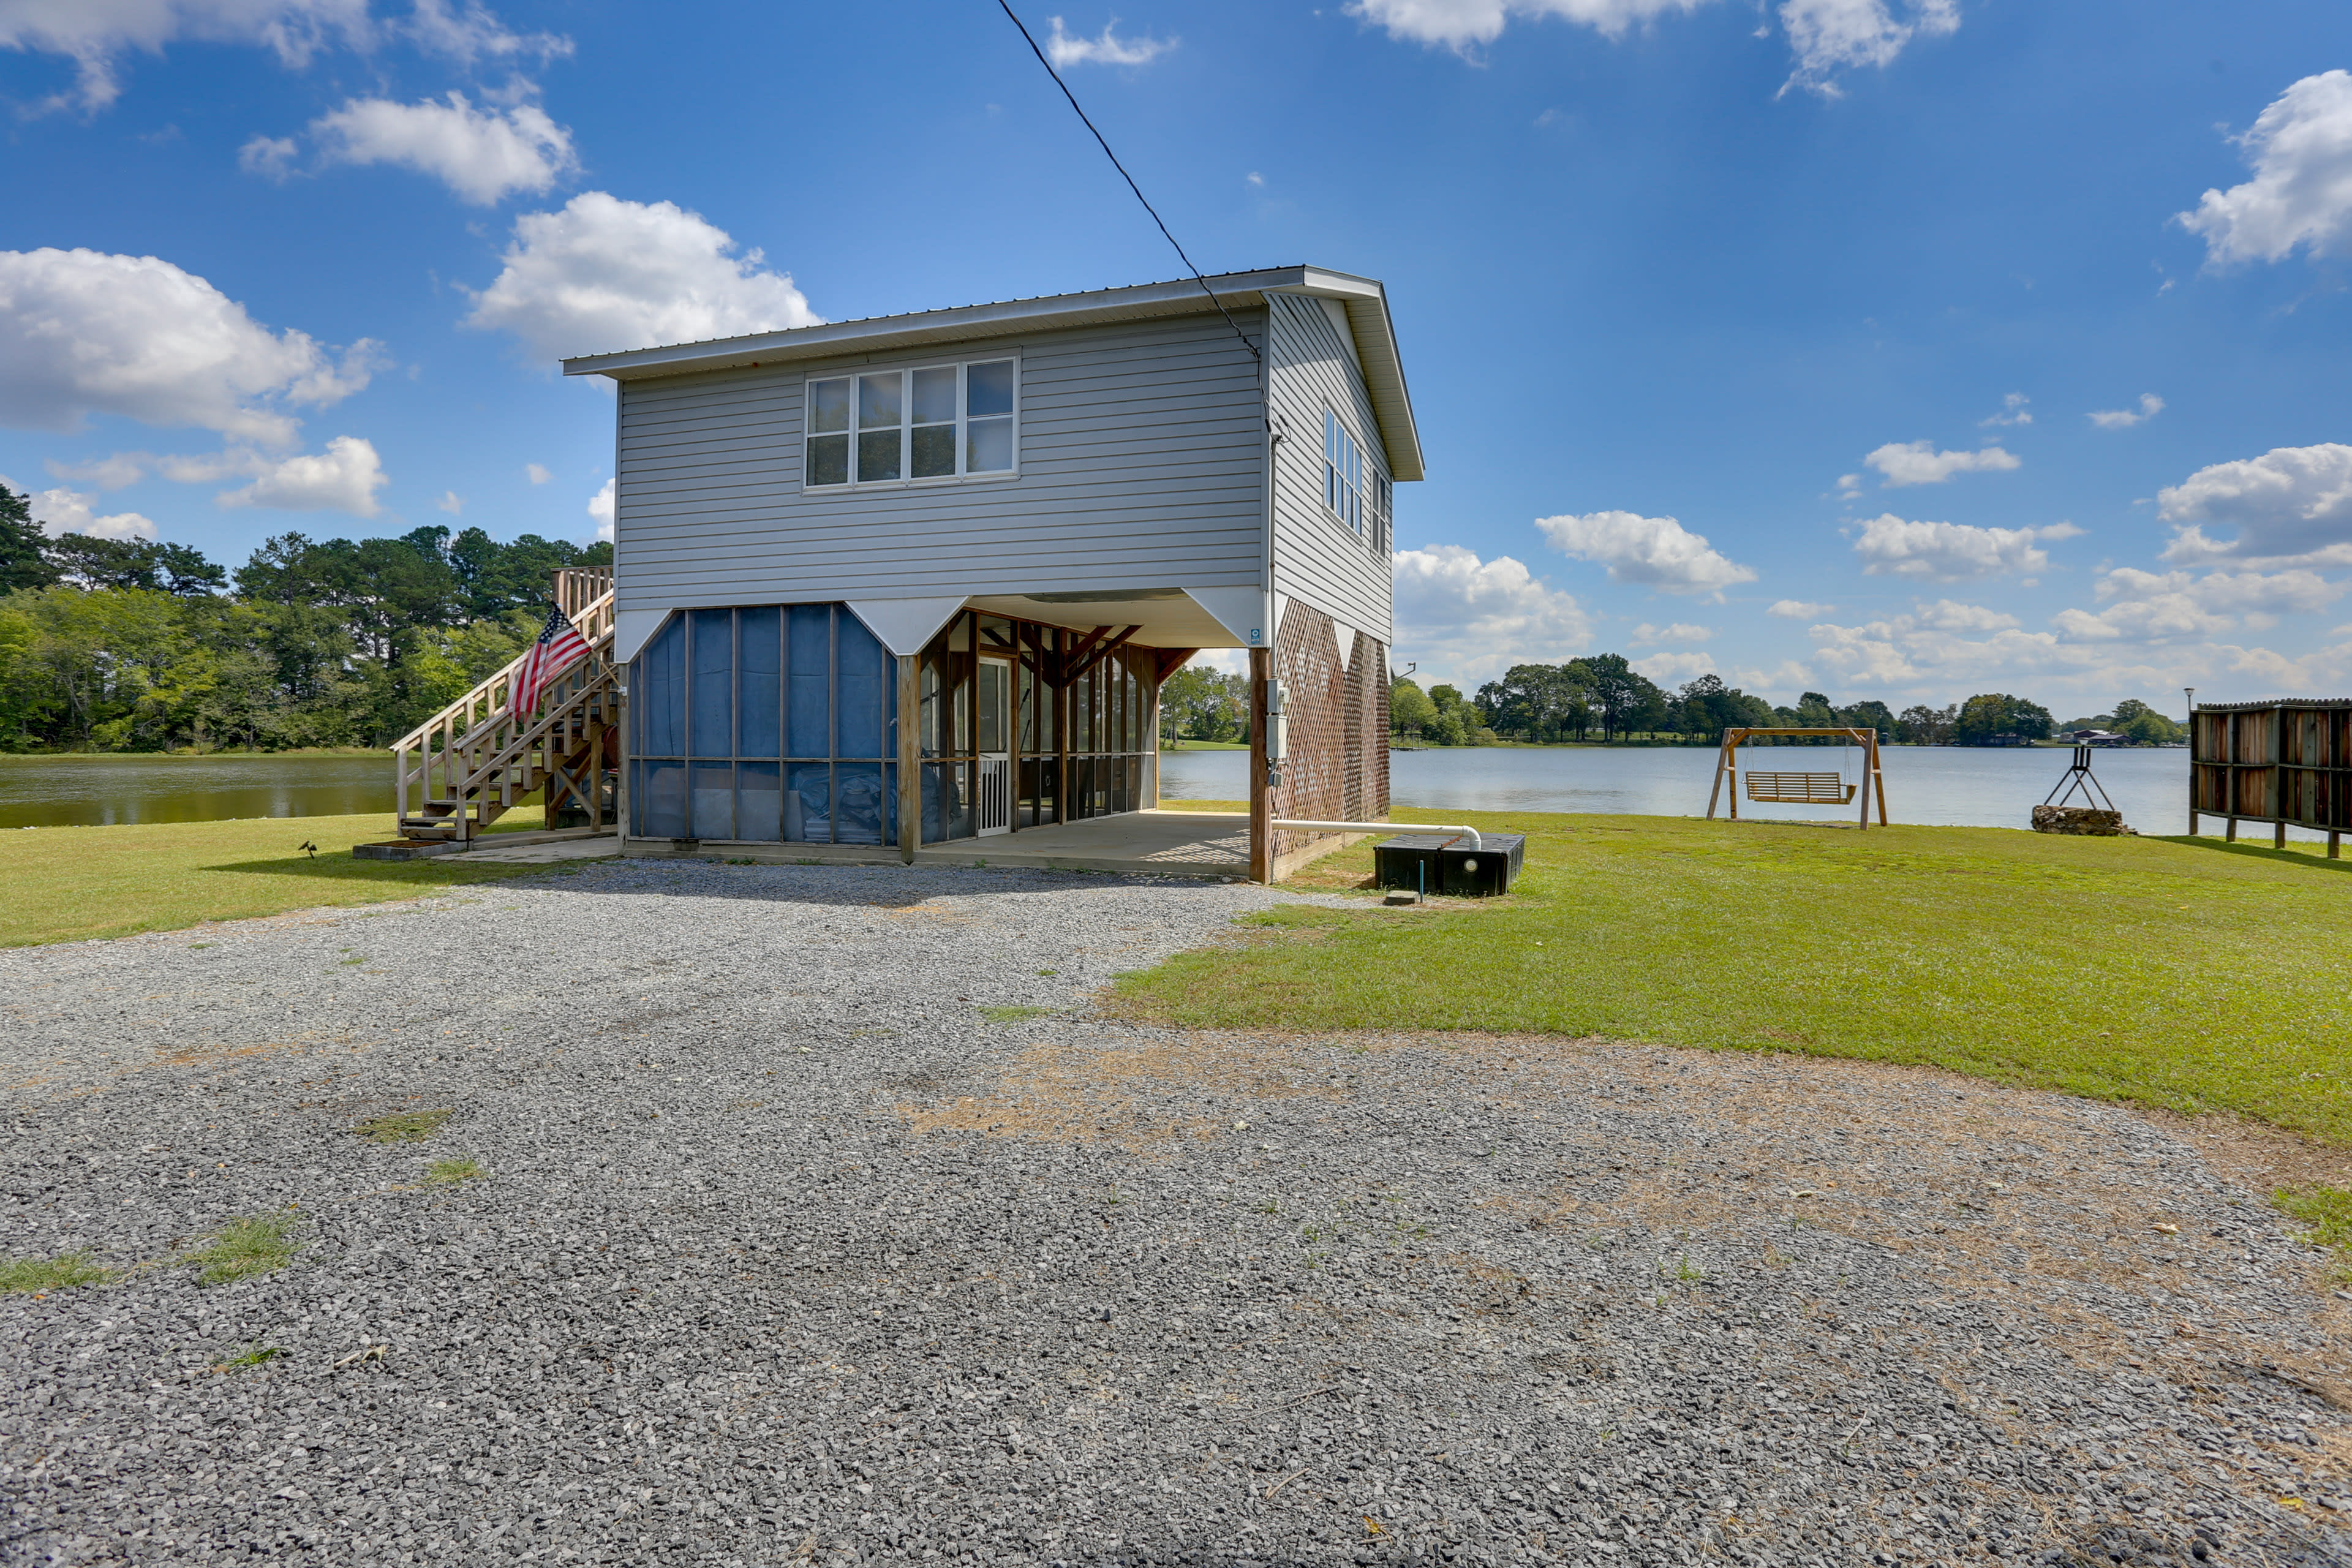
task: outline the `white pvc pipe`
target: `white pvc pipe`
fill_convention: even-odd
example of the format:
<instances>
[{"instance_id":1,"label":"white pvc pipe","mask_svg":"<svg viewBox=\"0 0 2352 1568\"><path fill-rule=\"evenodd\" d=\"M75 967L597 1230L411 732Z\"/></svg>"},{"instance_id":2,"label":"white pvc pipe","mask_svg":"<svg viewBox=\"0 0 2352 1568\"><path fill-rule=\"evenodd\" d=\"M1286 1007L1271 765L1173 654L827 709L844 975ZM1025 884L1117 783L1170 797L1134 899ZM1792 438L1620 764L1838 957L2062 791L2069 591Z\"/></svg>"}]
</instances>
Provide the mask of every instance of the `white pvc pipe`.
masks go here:
<instances>
[{"instance_id":1,"label":"white pvc pipe","mask_svg":"<svg viewBox=\"0 0 2352 1568\"><path fill-rule=\"evenodd\" d=\"M1475 827L1454 825L1433 825L1415 823L1363 823L1276 819L1269 825L1276 830L1326 833L1437 833L1468 837L1474 850L1483 850L1483 841Z\"/></svg>"}]
</instances>

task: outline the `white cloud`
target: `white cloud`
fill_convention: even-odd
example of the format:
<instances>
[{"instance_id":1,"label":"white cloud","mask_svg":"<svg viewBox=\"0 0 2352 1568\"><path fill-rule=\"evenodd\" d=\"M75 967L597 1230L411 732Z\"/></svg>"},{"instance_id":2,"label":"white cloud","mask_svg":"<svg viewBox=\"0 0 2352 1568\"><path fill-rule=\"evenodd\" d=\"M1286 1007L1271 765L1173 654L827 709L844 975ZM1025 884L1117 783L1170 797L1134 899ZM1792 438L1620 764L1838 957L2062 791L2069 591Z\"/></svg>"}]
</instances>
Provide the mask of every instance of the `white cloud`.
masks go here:
<instances>
[{"instance_id":1,"label":"white cloud","mask_svg":"<svg viewBox=\"0 0 2352 1568\"><path fill-rule=\"evenodd\" d=\"M1716 660L1708 654L1695 652L1653 652L1632 661L1637 671L1662 686L1670 689L1689 679L1712 671L1716 667Z\"/></svg>"},{"instance_id":2,"label":"white cloud","mask_svg":"<svg viewBox=\"0 0 2352 1568\"><path fill-rule=\"evenodd\" d=\"M1768 609L1767 614L1781 618L1812 620L1818 619L1834 611L1836 605L1824 603L1783 599L1774 602Z\"/></svg>"},{"instance_id":3,"label":"white cloud","mask_svg":"<svg viewBox=\"0 0 2352 1568\"><path fill-rule=\"evenodd\" d=\"M1946 36L1957 31L1959 22L1956 0L1911 0L1906 19L1898 20L1885 0L1784 0L1778 12L1797 63L1782 91L1800 85L1828 97L1842 96L1833 78L1839 70L1864 67L1882 68L1891 63L1915 37Z\"/></svg>"},{"instance_id":4,"label":"white cloud","mask_svg":"<svg viewBox=\"0 0 2352 1568\"><path fill-rule=\"evenodd\" d=\"M1954 582L2005 574L2028 575L2047 566L2047 553L2037 547L2038 542L2074 537L2084 531L2069 523L2026 529L1988 528L1938 521L1908 521L1889 513L1865 522L1853 547L1866 574Z\"/></svg>"},{"instance_id":5,"label":"white cloud","mask_svg":"<svg viewBox=\"0 0 2352 1568\"><path fill-rule=\"evenodd\" d=\"M1946 482L1957 473L2013 470L2021 466L2021 460L1997 445L1974 451L1937 451L1932 440L1885 444L1865 456L1864 464L1883 474L1883 489Z\"/></svg>"},{"instance_id":6,"label":"white cloud","mask_svg":"<svg viewBox=\"0 0 2352 1568\"><path fill-rule=\"evenodd\" d=\"M2281 261L2300 247L2311 257L2352 251L2352 73L2336 69L2298 79L2263 110L2240 142L2253 170L2253 179L2228 190L2208 189L2195 212L2178 214L2176 220L2206 241L2209 266L2222 267L2254 260Z\"/></svg>"},{"instance_id":7,"label":"white cloud","mask_svg":"<svg viewBox=\"0 0 2352 1568\"><path fill-rule=\"evenodd\" d=\"M1119 38L1115 36L1115 19L1107 24L1097 38L1067 34L1062 16L1050 17L1050 33L1045 44L1045 52L1056 70L1085 64L1141 66L1178 46L1179 39L1171 37L1163 40L1148 37Z\"/></svg>"},{"instance_id":8,"label":"white cloud","mask_svg":"<svg viewBox=\"0 0 2352 1568\"><path fill-rule=\"evenodd\" d=\"M361 517L373 517L379 510L375 493L388 481L377 453L369 440L347 436L332 438L322 453L299 455L264 466L252 483L215 497L223 507L259 507L299 510L339 510Z\"/></svg>"},{"instance_id":9,"label":"white cloud","mask_svg":"<svg viewBox=\"0 0 2352 1568\"><path fill-rule=\"evenodd\" d=\"M299 143L293 139L256 135L240 148L238 163L242 171L275 181L282 181L289 175L292 162L299 153Z\"/></svg>"},{"instance_id":10,"label":"white cloud","mask_svg":"<svg viewBox=\"0 0 2352 1568\"><path fill-rule=\"evenodd\" d=\"M445 490L444 494L434 503L437 509L453 515L461 514L465 500L453 491Z\"/></svg>"},{"instance_id":11,"label":"white cloud","mask_svg":"<svg viewBox=\"0 0 2352 1568\"><path fill-rule=\"evenodd\" d=\"M1693 643L1707 641L1713 635L1711 628L1699 625L1685 623L1675 623L1663 627L1644 623L1636 627L1629 640L1629 646L1639 647L1668 643Z\"/></svg>"},{"instance_id":12,"label":"white cloud","mask_svg":"<svg viewBox=\"0 0 2352 1568\"><path fill-rule=\"evenodd\" d=\"M1523 563L1508 555L1484 562L1474 552L1459 546L1434 545L1394 553L1396 650L1420 661L1425 671L1443 672L1462 682L1489 680L1517 662L1559 662L1589 649L1591 625L1576 599L1535 577Z\"/></svg>"},{"instance_id":13,"label":"white cloud","mask_svg":"<svg viewBox=\"0 0 2352 1568\"><path fill-rule=\"evenodd\" d=\"M534 462L526 464L524 468L525 474L530 483L535 486L543 485L549 482L552 477L551 472L541 465Z\"/></svg>"},{"instance_id":14,"label":"white cloud","mask_svg":"<svg viewBox=\"0 0 2352 1568\"><path fill-rule=\"evenodd\" d=\"M1511 19L1555 19L1590 26L1611 39L1666 16L1695 11L1708 0L1350 0L1347 12L1384 29L1394 38L1449 48L1465 56L1500 37ZM1884 0L1785 0L1777 12L1796 63L1788 86L1803 86L1834 98L1838 91L1832 79L1838 69L1890 63L1914 37L1949 34L1959 26L1956 0L1907 0L1900 20Z\"/></svg>"},{"instance_id":15,"label":"white cloud","mask_svg":"<svg viewBox=\"0 0 2352 1568\"><path fill-rule=\"evenodd\" d=\"M134 50L159 54L166 44L183 39L247 44L270 47L289 68L305 67L313 52L337 37L351 45L363 44L370 33L366 0L11 0L0 9L0 47L64 56L75 61L79 74L74 95L86 111L105 108L120 97L119 58ZM61 93L40 107L64 107L68 96Z\"/></svg>"},{"instance_id":16,"label":"white cloud","mask_svg":"<svg viewBox=\"0 0 2352 1568\"><path fill-rule=\"evenodd\" d=\"M1357 0L1347 7L1349 13L1384 28L1391 37L1465 52L1498 38L1512 16L1530 19L1557 18L1593 27L1606 37L1617 37L1631 28L1667 14L1695 10L1707 0Z\"/></svg>"},{"instance_id":17,"label":"white cloud","mask_svg":"<svg viewBox=\"0 0 2352 1568\"><path fill-rule=\"evenodd\" d=\"M2165 400L2155 394L2142 394L2137 409L2093 411L2086 416L2095 426L2102 429L2118 429L2128 428L2153 418L2166 407Z\"/></svg>"},{"instance_id":18,"label":"white cloud","mask_svg":"<svg viewBox=\"0 0 2352 1568\"><path fill-rule=\"evenodd\" d=\"M570 133L533 103L478 110L460 92L451 91L446 102L401 103L383 99L354 100L311 122L325 163L394 164L439 178L465 202L488 206L516 192L543 192L578 166Z\"/></svg>"},{"instance_id":19,"label":"white cloud","mask_svg":"<svg viewBox=\"0 0 2352 1568\"><path fill-rule=\"evenodd\" d=\"M116 540L152 540L157 536L156 525L143 515L131 511L100 516L92 496L60 488L52 488L29 496L31 516L47 536L54 538L71 533Z\"/></svg>"},{"instance_id":20,"label":"white cloud","mask_svg":"<svg viewBox=\"0 0 2352 1568\"><path fill-rule=\"evenodd\" d=\"M1982 427L2032 425L2034 419L2027 405L2031 402L2027 395L2020 393L2010 393L2005 395L2001 411L1979 422Z\"/></svg>"},{"instance_id":21,"label":"white cloud","mask_svg":"<svg viewBox=\"0 0 2352 1568\"><path fill-rule=\"evenodd\" d=\"M607 479L598 491L590 499L586 508L588 514L597 522L596 536L599 541L611 542L614 537L615 502L615 479Z\"/></svg>"},{"instance_id":22,"label":"white cloud","mask_svg":"<svg viewBox=\"0 0 2352 1568\"><path fill-rule=\"evenodd\" d=\"M106 108L121 95L120 60L131 52L162 53L167 45L181 41L241 44L269 48L288 68L304 68L315 53L336 44L364 50L384 37L404 37L423 50L471 65L482 60L546 59L571 53L571 41L559 36L514 34L476 0L453 6L447 0L415 0L405 21L379 25L370 17L368 0L7 0L0 5L0 47L64 56L78 67L75 89L43 101L40 110L61 108L76 100L86 111Z\"/></svg>"},{"instance_id":23,"label":"white cloud","mask_svg":"<svg viewBox=\"0 0 2352 1568\"><path fill-rule=\"evenodd\" d=\"M1629 511L1612 510L1538 519L1535 524L1555 549L1570 557L1606 564L1610 580L1642 584L1669 593L1720 593L1725 587L1756 579L1754 570L1733 562L1711 547L1705 536L1688 531L1673 517L1645 518Z\"/></svg>"},{"instance_id":24,"label":"white cloud","mask_svg":"<svg viewBox=\"0 0 2352 1568\"><path fill-rule=\"evenodd\" d=\"M119 415L156 426L197 426L247 439L283 444L293 439L299 421L273 405L330 405L366 386L378 346L362 339L337 360L321 345L297 330L273 333L205 279L157 258L46 248L28 252L0 252L0 424L54 431L78 430L92 412Z\"/></svg>"},{"instance_id":25,"label":"white cloud","mask_svg":"<svg viewBox=\"0 0 2352 1568\"><path fill-rule=\"evenodd\" d=\"M1970 631L2000 631L2017 628L2022 624L2016 616L1981 605L1966 604L1947 598L1929 604L1916 604L1906 623L1927 630L1957 632Z\"/></svg>"},{"instance_id":26,"label":"white cloud","mask_svg":"<svg viewBox=\"0 0 2352 1568\"><path fill-rule=\"evenodd\" d=\"M1842 496L1850 497L1859 493L1863 484L1862 477L1857 473L1849 473L1839 476L1837 482L1837 489Z\"/></svg>"},{"instance_id":27,"label":"white cloud","mask_svg":"<svg viewBox=\"0 0 2352 1568\"><path fill-rule=\"evenodd\" d=\"M764 270L760 249L741 251L726 232L671 203L639 204L594 191L573 197L561 211L527 214L517 219L500 275L475 298L467 326L510 331L540 359L700 341L819 323L789 276Z\"/></svg>"},{"instance_id":28,"label":"white cloud","mask_svg":"<svg viewBox=\"0 0 2352 1568\"><path fill-rule=\"evenodd\" d=\"M2098 598L2116 601L2097 614L2069 608L2053 619L2062 631L2077 639L2151 642L2216 637L2241 627L2267 630L2284 614L2316 612L2343 595L2352 584L2331 583L2311 571L2210 573L2200 578L2185 570L2158 574L2125 567L2105 574L2095 587Z\"/></svg>"},{"instance_id":29,"label":"white cloud","mask_svg":"<svg viewBox=\"0 0 2352 1568\"><path fill-rule=\"evenodd\" d=\"M2162 553L2167 561L2189 563L2236 560L2250 563L2316 565L2352 563L2352 445L2327 443L2309 447L2275 448L2259 458L2225 462L2200 468L2180 485L2158 490L2158 515L2164 521L2185 524ZM2235 539L2217 540L2206 535L2200 524L2210 522L2237 529Z\"/></svg>"},{"instance_id":30,"label":"white cloud","mask_svg":"<svg viewBox=\"0 0 2352 1568\"><path fill-rule=\"evenodd\" d=\"M554 34L515 34L476 0L454 7L445 0L415 0L411 16L399 30L427 52L438 54L468 67L485 59L508 62L529 58L541 63L573 53L570 38Z\"/></svg>"}]
</instances>

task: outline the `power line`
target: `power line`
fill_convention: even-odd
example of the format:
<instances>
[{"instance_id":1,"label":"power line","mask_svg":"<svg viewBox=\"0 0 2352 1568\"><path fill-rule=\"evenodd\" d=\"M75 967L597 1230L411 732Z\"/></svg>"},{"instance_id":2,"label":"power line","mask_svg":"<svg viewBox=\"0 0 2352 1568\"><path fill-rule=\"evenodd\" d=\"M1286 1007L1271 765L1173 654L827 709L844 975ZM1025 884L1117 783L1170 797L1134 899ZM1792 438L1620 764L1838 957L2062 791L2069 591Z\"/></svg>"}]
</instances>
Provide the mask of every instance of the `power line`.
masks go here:
<instances>
[{"instance_id":1,"label":"power line","mask_svg":"<svg viewBox=\"0 0 2352 1568\"><path fill-rule=\"evenodd\" d=\"M1114 166L1215 307L1255 359L1263 357L1221 301L1202 274L1193 263L1087 115L1062 77L1007 0L999 0L1000 6L1012 21Z\"/></svg>"}]
</instances>

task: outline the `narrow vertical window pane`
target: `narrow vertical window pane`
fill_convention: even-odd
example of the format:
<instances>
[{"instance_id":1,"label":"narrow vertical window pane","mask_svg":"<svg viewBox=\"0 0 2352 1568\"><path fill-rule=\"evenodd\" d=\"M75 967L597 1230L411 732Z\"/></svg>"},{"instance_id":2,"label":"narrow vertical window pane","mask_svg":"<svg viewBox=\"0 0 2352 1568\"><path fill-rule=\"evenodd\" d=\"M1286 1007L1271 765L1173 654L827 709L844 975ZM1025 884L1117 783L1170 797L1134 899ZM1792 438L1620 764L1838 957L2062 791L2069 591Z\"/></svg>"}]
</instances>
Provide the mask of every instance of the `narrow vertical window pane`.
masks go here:
<instances>
[{"instance_id":1,"label":"narrow vertical window pane","mask_svg":"<svg viewBox=\"0 0 2352 1568\"><path fill-rule=\"evenodd\" d=\"M737 772L736 839L772 843L781 837L779 763L739 763Z\"/></svg>"},{"instance_id":2,"label":"narrow vertical window pane","mask_svg":"<svg viewBox=\"0 0 2352 1568\"><path fill-rule=\"evenodd\" d=\"M838 808L835 816L835 842L878 846L885 841L885 823L887 802L883 788L883 768L880 763L844 763L836 764L835 784Z\"/></svg>"},{"instance_id":3,"label":"narrow vertical window pane","mask_svg":"<svg viewBox=\"0 0 2352 1568\"><path fill-rule=\"evenodd\" d=\"M730 610L698 610L690 613L692 672L689 700L689 755L707 757L728 757L733 755L733 612Z\"/></svg>"},{"instance_id":4,"label":"narrow vertical window pane","mask_svg":"<svg viewBox=\"0 0 2352 1568\"><path fill-rule=\"evenodd\" d=\"M837 616L838 717L835 754L844 757L881 758L886 755L886 727L893 662L887 651L854 614L845 610Z\"/></svg>"},{"instance_id":5,"label":"narrow vertical window pane","mask_svg":"<svg viewBox=\"0 0 2352 1568\"><path fill-rule=\"evenodd\" d=\"M791 606L786 613L788 628L787 675L789 690L785 751L787 756L824 758L831 756L831 636L832 606L825 605Z\"/></svg>"},{"instance_id":6,"label":"narrow vertical window pane","mask_svg":"<svg viewBox=\"0 0 2352 1568\"><path fill-rule=\"evenodd\" d=\"M1010 471L1013 466L1013 419L1009 418L975 419L969 424L965 468L968 473Z\"/></svg>"},{"instance_id":7,"label":"narrow vertical window pane","mask_svg":"<svg viewBox=\"0 0 2352 1568\"><path fill-rule=\"evenodd\" d=\"M849 423L851 379L843 377L809 383L808 388L807 430L811 434L848 431Z\"/></svg>"},{"instance_id":8,"label":"narrow vertical window pane","mask_svg":"<svg viewBox=\"0 0 2352 1568\"><path fill-rule=\"evenodd\" d=\"M957 416L957 369L950 365L918 370L912 373L912 423L919 426L952 423Z\"/></svg>"},{"instance_id":9,"label":"narrow vertical window pane","mask_svg":"<svg viewBox=\"0 0 2352 1568\"><path fill-rule=\"evenodd\" d=\"M831 763L796 763L786 765L782 814L783 839L789 842L828 842L832 840L831 808Z\"/></svg>"},{"instance_id":10,"label":"narrow vertical window pane","mask_svg":"<svg viewBox=\"0 0 2352 1568\"><path fill-rule=\"evenodd\" d=\"M806 485L813 486L845 485L848 483L849 436L844 435L812 437L806 441Z\"/></svg>"},{"instance_id":11,"label":"narrow vertical window pane","mask_svg":"<svg viewBox=\"0 0 2352 1568\"><path fill-rule=\"evenodd\" d=\"M699 839L725 840L733 838L733 764L698 763L692 764L691 829L688 837Z\"/></svg>"},{"instance_id":12,"label":"narrow vertical window pane","mask_svg":"<svg viewBox=\"0 0 2352 1568\"><path fill-rule=\"evenodd\" d=\"M643 763L634 791L638 822L636 830L639 837L664 838L688 837L686 765L678 761L655 760Z\"/></svg>"},{"instance_id":13,"label":"narrow vertical window pane","mask_svg":"<svg viewBox=\"0 0 2352 1568\"><path fill-rule=\"evenodd\" d=\"M947 834L950 838L970 837L973 835L971 792L973 768L970 762L950 764L946 770L949 779L947 793Z\"/></svg>"},{"instance_id":14,"label":"narrow vertical window pane","mask_svg":"<svg viewBox=\"0 0 2352 1568\"><path fill-rule=\"evenodd\" d=\"M940 755L944 743L945 697L938 655L928 652L921 657L919 670L919 693L918 742L919 754L926 757Z\"/></svg>"},{"instance_id":15,"label":"narrow vertical window pane","mask_svg":"<svg viewBox=\"0 0 2352 1568\"><path fill-rule=\"evenodd\" d=\"M966 416L974 418L1012 415L1014 411L1014 362L1009 359L971 364L967 367Z\"/></svg>"},{"instance_id":16,"label":"narrow vertical window pane","mask_svg":"<svg viewBox=\"0 0 2352 1568\"><path fill-rule=\"evenodd\" d=\"M858 378L858 427L863 430L898 426L902 422L902 389L905 373L893 372L865 374Z\"/></svg>"},{"instance_id":17,"label":"narrow vertical window pane","mask_svg":"<svg viewBox=\"0 0 2352 1568\"><path fill-rule=\"evenodd\" d=\"M779 755L781 690L780 645L782 613L772 607L747 608L739 612L739 644L737 755L747 757L774 757Z\"/></svg>"},{"instance_id":18,"label":"narrow vertical window pane","mask_svg":"<svg viewBox=\"0 0 2352 1568\"><path fill-rule=\"evenodd\" d=\"M642 725L639 754L648 756L677 756L684 754L684 658L686 635L684 616L672 616L640 657L645 678L635 695Z\"/></svg>"}]
</instances>

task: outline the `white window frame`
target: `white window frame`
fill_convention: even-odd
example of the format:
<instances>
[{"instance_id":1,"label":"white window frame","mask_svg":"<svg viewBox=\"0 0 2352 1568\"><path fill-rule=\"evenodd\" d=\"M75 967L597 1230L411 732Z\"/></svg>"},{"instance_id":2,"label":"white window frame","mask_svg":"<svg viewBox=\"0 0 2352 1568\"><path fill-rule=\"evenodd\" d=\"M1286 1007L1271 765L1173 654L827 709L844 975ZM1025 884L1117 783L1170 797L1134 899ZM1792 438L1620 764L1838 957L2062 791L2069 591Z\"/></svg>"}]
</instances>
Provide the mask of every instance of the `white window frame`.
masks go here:
<instances>
[{"instance_id":1,"label":"white window frame","mask_svg":"<svg viewBox=\"0 0 2352 1568\"><path fill-rule=\"evenodd\" d=\"M1323 462L1325 511L1342 528L1362 539L1367 537L1366 523L1368 512L1368 462L1362 447L1345 421L1327 405L1325 457Z\"/></svg>"},{"instance_id":2,"label":"white window frame","mask_svg":"<svg viewBox=\"0 0 2352 1568\"><path fill-rule=\"evenodd\" d=\"M803 388L803 435L798 464L798 488L806 492L828 494L1009 480L1020 477L1023 415L1023 357L1018 353L979 355L967 359L846 367L804 377ZM910 478L914 414L912 378L917 372L950 368L957 372L955 434L956 473ZM967 471L969 428L969 376L972 366L1010 363L1013 374L1013 406L1011 416L1011 466L1005 468ZM899 479L865 479L856 477L861 431L857 417L859 378L892 373L900 376ZM809 477L809 443L816 436L846 434L849 479L840 483L813 483ZM845 432L813 432L809 427L816 385L839 380L849 385L849 423Z\"/></svg>"}]
</instances>

